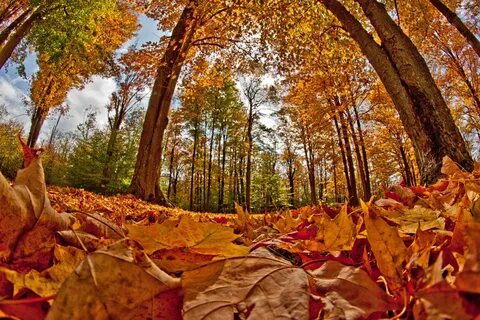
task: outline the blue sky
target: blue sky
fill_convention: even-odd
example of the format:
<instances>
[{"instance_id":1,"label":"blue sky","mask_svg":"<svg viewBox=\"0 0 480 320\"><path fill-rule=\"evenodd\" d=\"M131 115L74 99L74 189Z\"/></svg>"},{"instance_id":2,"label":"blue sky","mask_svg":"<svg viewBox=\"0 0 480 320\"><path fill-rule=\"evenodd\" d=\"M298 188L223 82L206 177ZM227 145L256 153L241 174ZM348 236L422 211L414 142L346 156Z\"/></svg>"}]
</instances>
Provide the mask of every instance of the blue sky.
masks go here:
<instances>
[{"instance_id":1,"label":"blue sky","mask_svg":"<svg viewBox=\"0 0 480 320\"><path fill-rule=\"evenodd\" d=\"M75 89L70 91L67 97L67 102L71 108L69 114L61 120L59 127L61 131L72 131L76 129L76 126L84 120L86 115L86 108L90 106L97 111L97 118L99 125L105 125L107 122L107 115L105 106L108 102L111 94L115 89L115 82L110 78L102 78L98 76L94 76L84 89L80 90ZM29 91L29 79L21 78L16 71L16 65L10 63L0 70L0 104L5 104L9 113L9 117L24 123L25 130L24 134L28 133L29 125L29 118L26 114L26 108L23 103L24 99L28 99ZM119 53L125 51L128 46L134 43L140 45L147 41L157 41L160 37L162 33L157 29L155 21L142 15L138 18L142 26L136 37L125 44L119 51ZM25 63L27 76L29 78L38 70L35 60L35 55L31 54L27 59ZM48 136L53 126L54 119L49 119L42 129L41 139Z\"/></svg>"}]
</instances>

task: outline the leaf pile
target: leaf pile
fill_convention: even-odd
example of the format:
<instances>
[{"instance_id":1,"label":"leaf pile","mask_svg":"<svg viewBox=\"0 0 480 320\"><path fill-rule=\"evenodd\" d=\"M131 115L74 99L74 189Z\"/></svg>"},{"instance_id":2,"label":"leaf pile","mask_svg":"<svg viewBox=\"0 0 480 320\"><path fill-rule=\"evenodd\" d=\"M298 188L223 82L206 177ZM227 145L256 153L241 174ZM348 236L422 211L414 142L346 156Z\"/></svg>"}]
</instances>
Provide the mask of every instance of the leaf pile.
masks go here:
<instances>
[{"instance_id":1,"label":"leaf pile","mask_svg":"<svg viewBox=\"0 0 480 320\"><path fill-rule=\"evenodd\" d=\"M128 196L100 197L80 190L51 188L49 194L56 210L70 212L60 214L53 209L46 194L41 162L35 150L26 149L27 167L19 171L13 187L0 174L0 317L15 319L270 319L355 319L404 318L427 319L472 319L480 316L480 167L472 173L464 173L448 158L444 159L443 172L447 178L430 187L392 187L382 199L362 204L360 208L319 206L257 216L237 207L237 215L225 216L191 214L184 211L151 206Z\"/></svg>"}]
</instances>

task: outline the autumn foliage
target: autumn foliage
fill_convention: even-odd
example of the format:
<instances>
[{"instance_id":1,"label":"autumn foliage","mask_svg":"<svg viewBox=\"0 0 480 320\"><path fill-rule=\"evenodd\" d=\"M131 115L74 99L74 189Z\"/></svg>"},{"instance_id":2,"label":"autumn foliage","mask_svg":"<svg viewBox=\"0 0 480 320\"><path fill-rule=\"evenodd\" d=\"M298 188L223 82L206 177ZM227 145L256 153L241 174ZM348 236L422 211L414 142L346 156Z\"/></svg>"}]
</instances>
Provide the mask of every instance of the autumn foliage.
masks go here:
<instances>
[{"instance_id":1,"label":"autumn foliage","mask_svg":"<svg viewBox=\"0 0 480 320\"><path fill-rule=\"evenodd\" d=\"M25 168L19 170L13 187L0 173L0 317L11 319L336 319L414 318L419 319L471 319L480 316L480 182L480 169L477 165L473 173L465 173L450 159L444 158L442 171L446 178L429 187L405 187L398 185L386 190L384 198L361 203L360 208L342 205L338 207L316 206L290 211L251 215L238 206L236 215L195 214L141 203L130 197L103 198L78 190L53 188L47 193L39 151L24 147Z\"/></svg>"}]
</instances>

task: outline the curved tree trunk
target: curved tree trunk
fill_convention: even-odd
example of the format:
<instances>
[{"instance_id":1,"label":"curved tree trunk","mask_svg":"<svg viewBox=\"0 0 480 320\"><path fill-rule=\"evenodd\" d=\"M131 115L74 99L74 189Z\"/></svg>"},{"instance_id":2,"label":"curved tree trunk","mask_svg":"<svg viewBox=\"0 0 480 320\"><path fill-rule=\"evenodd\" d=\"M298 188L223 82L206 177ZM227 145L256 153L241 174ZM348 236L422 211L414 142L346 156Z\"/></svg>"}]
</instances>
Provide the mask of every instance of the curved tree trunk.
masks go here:
<instances>
[{"instance_id":1,"label":"curved tree trunk","mask_svg":"<svg viewBox=\"0 0 480 320\"><path fill-rule=\"evenodd\" d=\"M28 9L23 12L3 30L0 34L0 45L3 45L4 43L12 32L20 25L26 20L31 13L31 9Z\"/></svg>"},{"instance_id":2,"label":"curved tree trunk","mask_svg":"<svg viewBox=\"0 0 480 320\"><path fill-rule=\"evenodd\" d=\"M431 75L425 62L412 42L402 31L389 16L383 5L373 0L357 0L374 27L382 41L382 46L378 45L355 17L346 10L344 6L336 0L323 0L322 3L334 14L357 43L376 71L390 96L398 112L403 125L413 144L417 161L421 174L421 184L427 184L435 182L441 175L440 171L443 157L448 156L467 170L473 170L473 161L467 150L465 143L442 96Z\"/></svg>"},{"instance_id":3,"label":"curved tree trunk","mask_svg":"<svg viewBox=\"0 0 480 320\"><path fill-rule=\"evenodd\" d=\"M480 41L476 38L475 34L468 29L468 28L457 15L454 11L450 10L441 0L429 0L432 5L446 18L449 23L457 29L457 30L465 39L472 47L480 58Z\"/></svg>"},{"instance_id":4,"label":"curved tree trunk","mask_svg":"<svg viewBox=\"0 0 480 320\"><path fill-rule=\"evenodd\" d=\"M35 11L16 28L14 33L10 35L6 41L0 49L0 70L4 66L6 62L10 57L18 45L21 41L29 32L34 25L36 21L40 19L42 15L38 9Z\"/></svg>"},{"instance_id":5,"label":"curved tree trunk","mask_svg":"<svg viewBox=\"0 0 480 320\"><path fill-rule=\"evenodd\" d=\"M162 145L164 132L168 122L168 114L170 107L171 101L182 66L191 44L196 25L195 12L195 4L189 4L184 9L172 33L169 43L162 59L159 64L156 77L150 98L144 122L133 176L130 188L130 192L141 199L166 205L167 201L162 192L159 185L160 169L160 165L162 154Z\"/></svg>"}]
</instances>

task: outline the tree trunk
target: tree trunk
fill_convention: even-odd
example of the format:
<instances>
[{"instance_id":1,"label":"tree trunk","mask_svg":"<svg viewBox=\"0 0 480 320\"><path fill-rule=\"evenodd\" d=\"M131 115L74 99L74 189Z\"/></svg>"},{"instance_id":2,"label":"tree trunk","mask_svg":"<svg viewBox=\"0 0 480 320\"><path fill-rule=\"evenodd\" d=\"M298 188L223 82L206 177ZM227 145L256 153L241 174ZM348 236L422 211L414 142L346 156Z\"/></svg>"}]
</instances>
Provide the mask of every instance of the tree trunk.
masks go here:
<instances>
[{"instance_id":1,"label":"tree trunk","mask_svg":"<svg viewBox=\"0 0 480 320\"><path fill-rule=\"evenodd\" d=\"M245 208L247 212L251 212L251 168L252 160L251 162L253 147L253 137L252 133L253 127L253 104L254 103L250 102L249 107L248 121L247 132L247 153L246 172L245 195L246 199L245 204Z\"/></svg>"},{"instance_id":2,"label":"tree trunk","mask_svg":"<svg viewBox=\"0 0 480 320\"><path fill-rule=\"evenodd\" d=\"M361 153L360 148L360 142L354 127L353 119L349 111L350 110L345 110L349 126L351 132L354 149L358 167L358 171L360 175L360 178L362 186L363 193L363 197L367 202L370 198L369 189L367 186L367 182L366 175L364 169L365 168L364 164L364 160Z\"/></svg>"},{"instance_id":3,"label":"tree trunk","mask_svg":"<svg viewBox=\"0 0 480 320\"><path fill-rule=\"evenodd\" d=\"M383 5L373 0L357 0L382 40L382 46L378 45L355 17L348 12L337 0L322 0L321 2L337 17L345 28L360 47L378 74L391 98L399 114L404 127L413 144L417 161L421 174L421 184L427 184L435 182L441 175L440 171L443 157L448 156L467 170L473 170L473 162L468 152L464 141L431 75L425 62L411 41L392 20L388 15Z\"/></svg>"},{"instance_id":4,"label":"tree trunk","mask_svg":"<svg viewBox=\"0 0 480 320\"><path fill-rule=\"evenodd\" d=\"M6 41L0 49L0 70L4 66L6 62L10 57L18 45L24 38L29 32L37 20L39 20L42 16L41 11L37 9L22 23L16 28L14 33L10 35Z\"/></svg>"},{"instance_id":5,"label":"tree trunk","mask_svg":"<svg viewBox=\"0 0 480 320\"><path fill-rule=\"evenodd\" d=\"M170 149L169 166L169 179L167 191L167 199L170 199L171 188L173 180L173 172L175 156L176 145L177 143L176 138L175 136L174 142L173 140L171 151Z\"/></svg>"},{"instance_id":6,"label":"tree trunk","mask_svg":"<svg viewBox=\"0 0 480 320\"><path fill-rule=\"evenodd\" d=\"M315 170L311 152L311 148L310 144L308 140L308 133L303 125L302 125L301 129L302 141L307 167L308 176L309 180L310 194L310 200L312 205L317 205L317 198L315 178Z\"/></svg>"},{"instance_id":7,"label":"tree trunk","mask_svg":"<svg viewBox=\"0 0 480 320\"><path fill-rule=\"evenodd\" d=\"M31 13L31 9L27 9L22 13L3 30L0 34L0 46L3 45L11 33L20 25L26 20Z\"/></svg>"},{"instance_id":8,"label":"tree trunk","mask_svg":"<svg viewBox=\"0 0 480 320\"><path fill-rule=\"evenodd\" d=\"M223 135L222 155L221 164L221 180L219 188L218 207L218 211L220 212L224 212L223 208L224 204L224 197L225 179L225 175L226 155L227 135L226 131Z\"/></svg>"},{"instance_id":9,"label":"tree trunk","mask_svg":"<svg viewBox=\"0 0 480 320\"><path fill-rule=\"evenodd\" d=\"M36 107L33 113L31 120L31 125L29 134L27 142L27 145L32 148L34 148L39 136L42 127L48 114L48 109L45 109L40 107Z\"/></svg>"},{"instance_id":10,"label":"tree trunk","mask_svg":"<svg viewBox=\"0 0 480 320\"><path fill-rule=\"evenodd\" d=\"M333 174L334 190L334 194L335 202L338 202L338 190L337 175L337 171L335 147L333 135L332 133L331 138L332 158Z\"/></svg>"},{"instance_id":11,"label":"tree trunk","mask_svg":"<svg viewBox=\"0 0 480 320\"><path fill-rule=\"evenodd\" d=\"M197 153L198 137L198 123L195 123L194 140L193 150L191 168L190 181L190 185L189 206L189 210L191 211L193 210L194 198L194 184L195 162Z\"/></svg>"},{"instance_id":12,"label":"tree trunk","mask_svg":"<svg viewBox=\"0 0 480 320\"><path fill-rule=\"evenodd\" d=\"M353 205L357 205L358 203L357 187L356 184L355 170L350 142L346 121L343 112L339 112L340 124L344 141L345 150L347 162L349 172L350 184L349 182L350 187L349 194L349 204Z\"/></svg>"},{"instance_id":13,"label":"tree trunk","mask_svg":"<svg viewBox=\"0 0 480 320\"><path fill-rule=\"evenodd\" d=\"M289 184L289 193L290 205L293 209L295 206L295 173L296 169L295 168L295 164L294 160L293 153L291 150L291 145L287 143L287 173Z\"/></svg>"},{"instance_id":14,"label":"tree trunk","mask_svg":"<svg viewBox=\"0 0 480 320\"><path fill-rule=\"evenodd\" d=\"M473 48L480 58L480 41L476 38L475 34L468 29L468 28L457 15L454 11L450 10L441 0L429 0L432 5L445 17L450 24L454 26L457 30Z\"/></svg>"},{"instance_id":15,"label":"tree trunk","mask_svg":"<svg viewBox=\"0 0 480 320\"><path fill-rule=\"evenodd\" d=\"M334 114L333 117L335 127L338 139L338 144L341 152L341 156L346 184L347 190L348 195L350 196L351 191L351 187L350 185L351 181L350 179L347 160L345 150L344 144L342 139L342 135L340 127L336 114Z\"/></svg>"},{"instance_id":16,"label":"tree trunk","mask_svg":"<svg viewBox=\"0 0 480 320\"><path fill-rule=\"evenodd\" d=\"M408 162L405 150L403 145L400 145L399 149L401 156L403 164L405 175L405 183L407 186L411 186L414 185L413 177L412 173L410 169L410 166Z\"/></svg>"},{"instance_id":17,"label":"tree trunk","mask_svg":"<svg viewBox=\"0 0 480 320\"><path fill-rule=\"evenodd\" d=\"M368 165L368 161L364 139L362 127L360 121L360 119L357 108L354 104L354 108L355 119L359 136L361 152L362 153L364 170L365 175L366 189L365 196L365 200L369 200L371 196L371 186L369 169Z\"/></svg>"},{"instance_id":18,"label":"tree trunk","mask_svg":"<svg viewBox=\"0 0 480 320\"><path fill-rule=\"evenodd\" d=\"M166 205L167 201L164 196L159 186L160 168L160 164L162 156L162 145L164 132L168 122L168 114L170 107L171 101L175 88L185 57L191 45L193 35L195 31L196 21L194 17L195 9L194 5L188 4L184 9L173 31L168 45L157 71L157 74L148 106L143 126L135 168L130 188L130 192L141 199Z\"/></svg>"}]
</instances>

